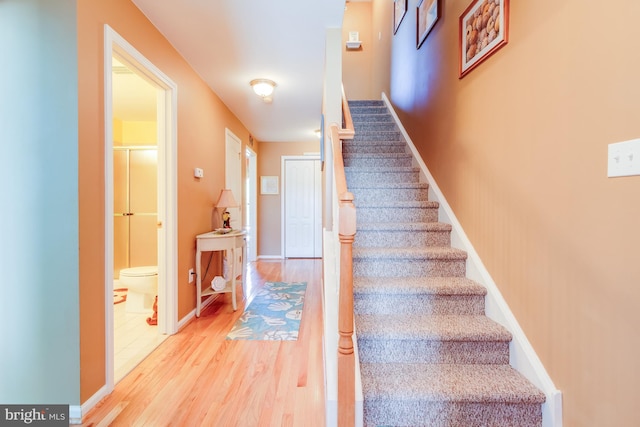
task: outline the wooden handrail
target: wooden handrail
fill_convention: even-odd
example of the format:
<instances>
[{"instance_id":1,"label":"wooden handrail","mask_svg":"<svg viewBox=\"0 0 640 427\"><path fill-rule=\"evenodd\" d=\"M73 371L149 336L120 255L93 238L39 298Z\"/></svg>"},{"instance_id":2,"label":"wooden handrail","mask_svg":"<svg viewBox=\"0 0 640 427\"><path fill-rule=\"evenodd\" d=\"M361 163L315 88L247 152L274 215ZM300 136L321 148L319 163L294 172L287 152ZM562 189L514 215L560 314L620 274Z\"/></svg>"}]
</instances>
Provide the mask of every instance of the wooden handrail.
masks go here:
<instances>
[{"instance_id":1,"label":"wooden handrail","mask_svg":"<svg viewBox=\"0 0 640 427\"><path fill-rule=\"evenodd\" d=\"M342 102L345 128L339 128L336 124L332 124L330 129L333 151L333 161L334 177L338 199L338 235L340 243L339 302L338 325L339 332L338 351L338 427L351 427L355 425L355 358L353 340L353 327L354 323L353 306L353 269L352 248L356 232L356 211L353 194L348 191L345 174L342 147L342 139L353 139L355 132L347 100L343 88L342 93Z\"/></svg>"},{"instance_id":2,"label":"wooden handrail","mask_svg":"<svg viewBox=\"0 0 640 427\"><path fill-rule=\"evenodd\" d=\"M342 86L342 108L344 119L344 128L340 129L339 130L340 139L354 139L355 131L351 114L347 99L344 90L344 86Z\"/></svg>"}]
</instances>

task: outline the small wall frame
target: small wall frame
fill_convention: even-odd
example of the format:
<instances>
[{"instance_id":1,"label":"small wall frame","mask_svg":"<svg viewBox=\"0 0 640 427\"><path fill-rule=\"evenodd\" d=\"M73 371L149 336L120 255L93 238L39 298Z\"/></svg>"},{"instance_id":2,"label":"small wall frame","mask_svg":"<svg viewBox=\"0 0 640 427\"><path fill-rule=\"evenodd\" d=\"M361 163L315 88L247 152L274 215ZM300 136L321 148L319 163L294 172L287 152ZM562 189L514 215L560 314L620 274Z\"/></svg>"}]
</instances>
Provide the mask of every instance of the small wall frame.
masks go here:
<instances>
[{"instance_id":1,"label":"small wall frame","mask_svg":"<svg viewBox=\"0 0 640 427\"><path fill-rule=\"evenodd\" d=\"M416 8L417 30L417 42L416 47L418 50L438 20L440 15L439 4L439 0L420 0Z\"/></svg>"},{"instance_id":2,"label":"small wall frame","mask_svg":"<svg viewBox=\"0 0 640 427\"><path fill-rule=\"evenodd\" d=\"M279 187L278 180L279 182L278 176L261 176L261 186L260 184L261 195L275 195L279 194Z\"/></svg>"}]
</instances>

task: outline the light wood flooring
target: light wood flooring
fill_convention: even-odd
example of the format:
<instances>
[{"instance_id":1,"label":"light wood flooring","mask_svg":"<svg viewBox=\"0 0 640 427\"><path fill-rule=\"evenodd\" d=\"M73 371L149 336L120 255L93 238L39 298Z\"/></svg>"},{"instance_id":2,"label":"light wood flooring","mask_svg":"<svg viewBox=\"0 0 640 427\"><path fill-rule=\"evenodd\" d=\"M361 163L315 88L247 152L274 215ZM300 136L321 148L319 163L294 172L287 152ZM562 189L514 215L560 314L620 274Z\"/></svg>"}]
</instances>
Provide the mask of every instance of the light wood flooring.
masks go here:
<instances>
[{"instance_id":1,"label":"light wood flooring","mask_svg":"<svg viewBox=\"0 0 640 427\"><path fill-rule=\"evenodd\" d=\"M246 303L238 286L238 311L232 312L230 294L221 295L203 310L201 317L193 320L175 335L169 337L153 352L118 383L112 393L104 399L84 417L83 426L311 426L325 426L324 381L322 347L322 294L321 281L322 261L318 259L289 259L280 261L259 261L248 265L246 289L249 303L255 293L265 282L282 281L286 282L303 281L308 283L298 341L237 341L225 340L226 335L242 312Z\"/></svg>"}]
</instances>

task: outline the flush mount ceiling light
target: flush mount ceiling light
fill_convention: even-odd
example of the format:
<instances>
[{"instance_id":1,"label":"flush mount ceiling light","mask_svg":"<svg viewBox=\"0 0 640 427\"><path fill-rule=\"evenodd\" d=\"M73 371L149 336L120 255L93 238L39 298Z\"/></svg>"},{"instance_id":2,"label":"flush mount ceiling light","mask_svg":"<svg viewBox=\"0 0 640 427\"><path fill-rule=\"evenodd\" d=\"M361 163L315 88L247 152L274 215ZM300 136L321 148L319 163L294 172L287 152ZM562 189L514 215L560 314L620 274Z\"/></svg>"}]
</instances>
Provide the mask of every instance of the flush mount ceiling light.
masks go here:
<instances>
[{"instance_id":1,"label":"flush mount ceiling light","mask_svg":"<svg viewBox=\"0 0 640 427\"><path fill-rule=\"evenodd\" d=\"M268 79L253 79L250 83L255 93L262 98L266 102L268 103L272 101L271 96L277 84L273 81Z\"/></svg>"}]
</instances>

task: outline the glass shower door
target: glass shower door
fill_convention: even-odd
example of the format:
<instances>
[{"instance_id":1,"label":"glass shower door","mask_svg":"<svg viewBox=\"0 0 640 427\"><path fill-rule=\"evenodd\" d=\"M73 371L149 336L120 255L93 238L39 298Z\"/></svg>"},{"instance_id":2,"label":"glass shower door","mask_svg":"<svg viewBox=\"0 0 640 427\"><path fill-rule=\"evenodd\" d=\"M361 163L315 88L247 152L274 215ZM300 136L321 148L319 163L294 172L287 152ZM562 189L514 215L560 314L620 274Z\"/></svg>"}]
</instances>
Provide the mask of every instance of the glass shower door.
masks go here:
<instances>
[{"instance_id":1,"label":"glass shower door","mask_svg":"<svg viewBox=\"0 0 640 427\"><path fill-rule=\"evenodd\" d=\"M118 278L120 269L148 265L157 265L157 148L123 148L117 147L114 152L114 278Z\"/></svg>"}]
</instances>

